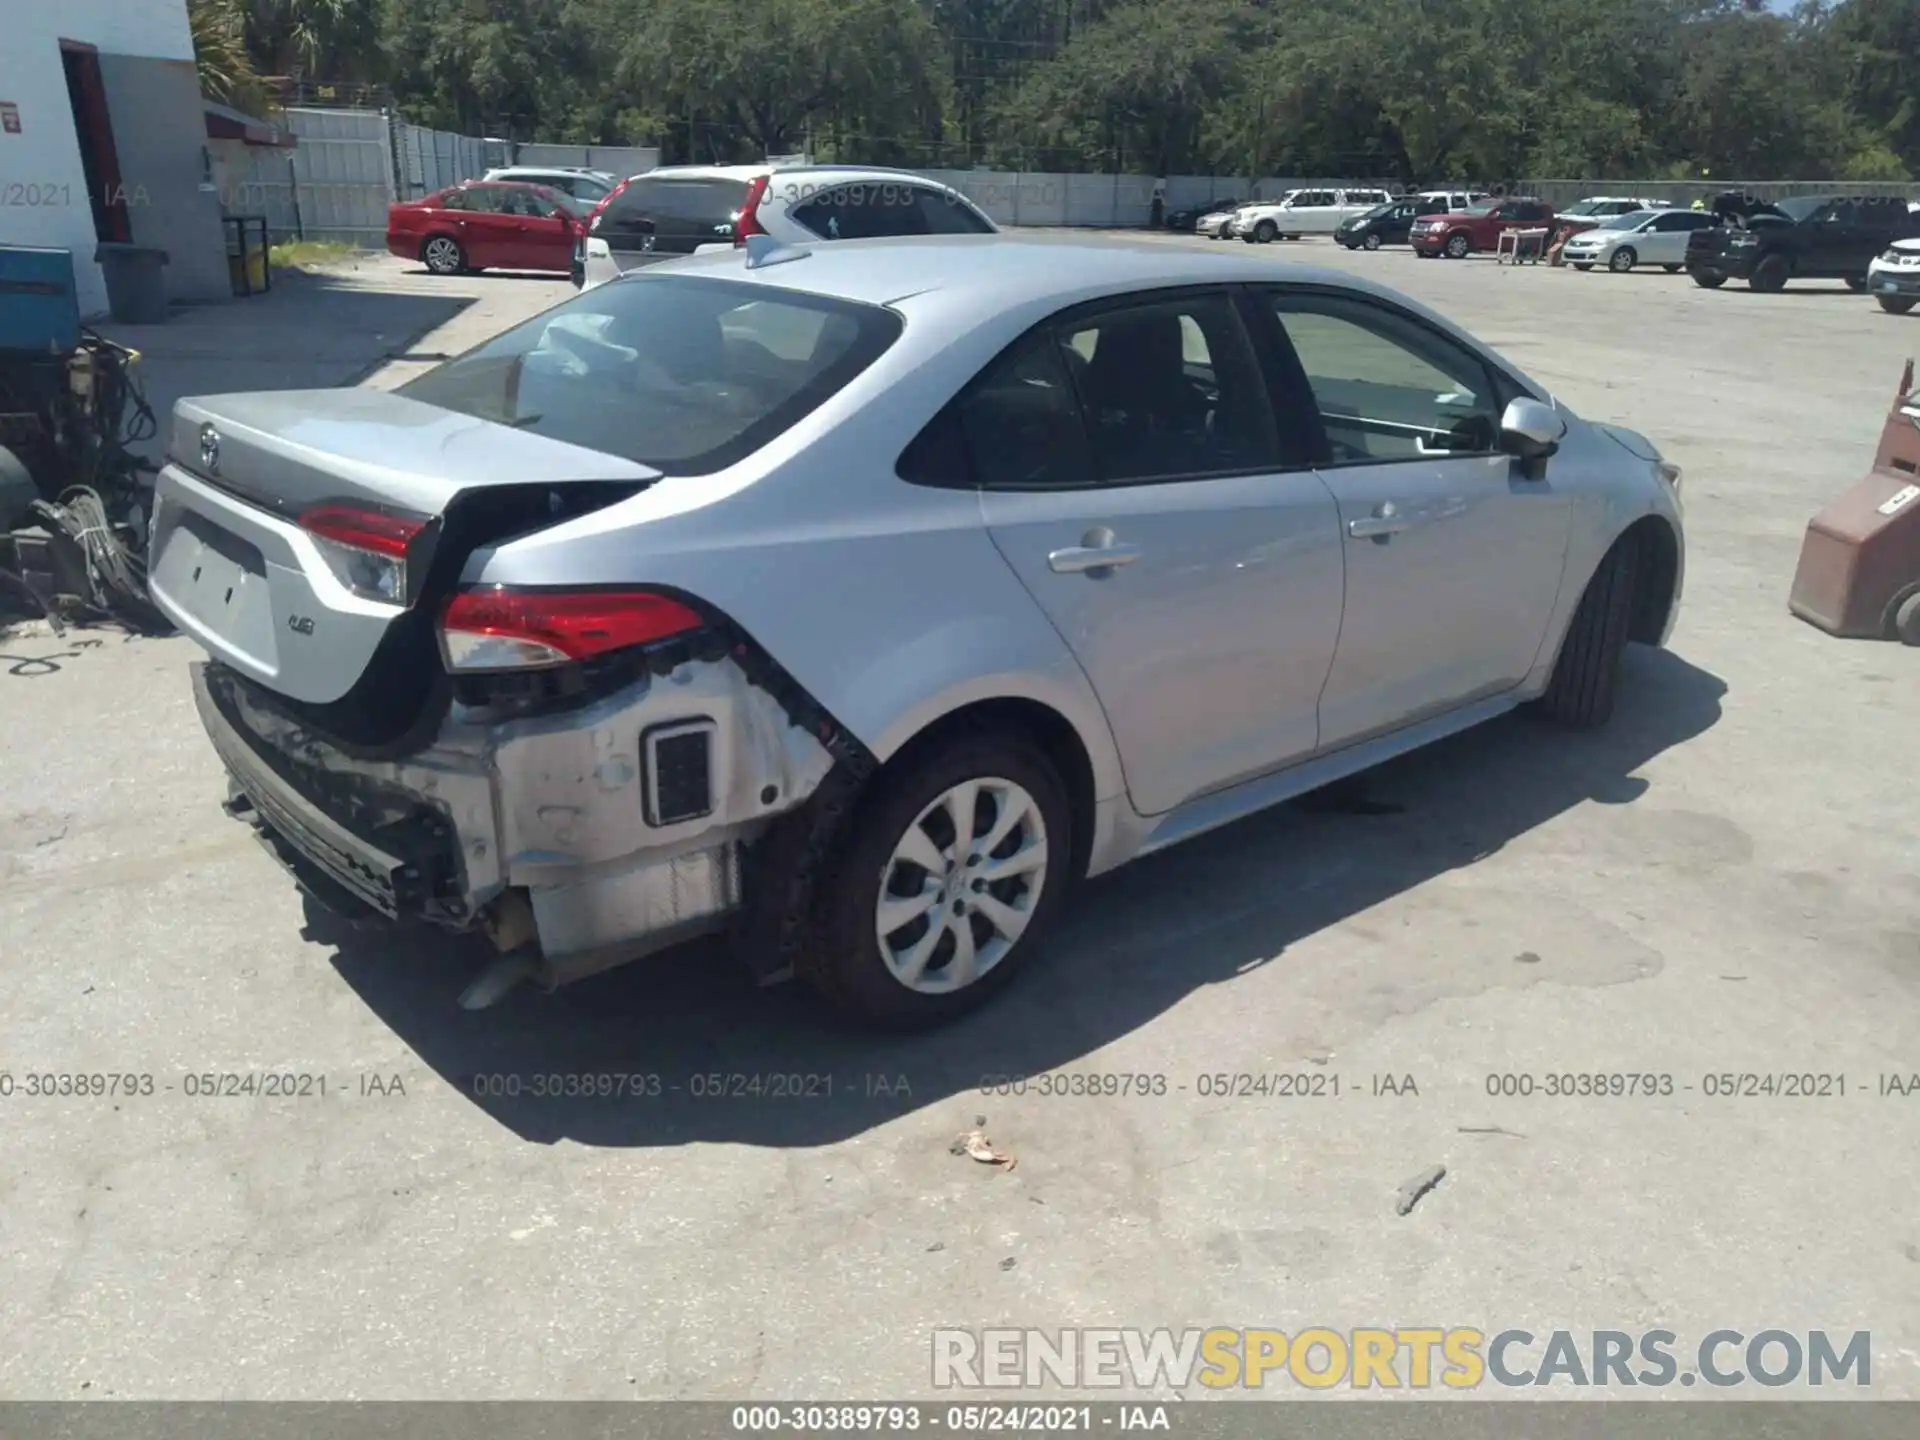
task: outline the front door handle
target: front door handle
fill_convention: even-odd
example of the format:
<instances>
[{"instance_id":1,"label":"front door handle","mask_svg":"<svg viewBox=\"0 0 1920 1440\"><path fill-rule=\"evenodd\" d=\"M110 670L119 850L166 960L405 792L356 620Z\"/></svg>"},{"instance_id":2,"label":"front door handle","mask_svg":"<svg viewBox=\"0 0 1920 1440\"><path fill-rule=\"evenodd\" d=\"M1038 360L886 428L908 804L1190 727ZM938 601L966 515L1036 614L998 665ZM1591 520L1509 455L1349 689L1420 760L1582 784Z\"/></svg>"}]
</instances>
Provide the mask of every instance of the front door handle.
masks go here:
<instances>
[{"instance_id":1,"label":"front door handle","mask_svg":"<svg viewBox=\"0 0 1920 1440\"><path fill-rule=\"evenodd\" d=\"M1403 512L1392 502L1385 502L1375 508L1373 515L1349 521L1348 532L1353 538L1367 538L1382 542L1394 535L1412 528L1415 520Z\"/></svg>"},{"instance_id":2,"label":"front door handle","mask_svg":"<svg viewBox=\"0 0 1920 1440\"><path fill-rule=\"evenodd\" d=\"M1054 573L1065 574L1103 572L1115 567L1131 564L1142 556L1139 547L1127 544L1109 543L1101 545L1085 545L1054 550L1048 554L1048 566Z\"/></svg>"}]
</instances>

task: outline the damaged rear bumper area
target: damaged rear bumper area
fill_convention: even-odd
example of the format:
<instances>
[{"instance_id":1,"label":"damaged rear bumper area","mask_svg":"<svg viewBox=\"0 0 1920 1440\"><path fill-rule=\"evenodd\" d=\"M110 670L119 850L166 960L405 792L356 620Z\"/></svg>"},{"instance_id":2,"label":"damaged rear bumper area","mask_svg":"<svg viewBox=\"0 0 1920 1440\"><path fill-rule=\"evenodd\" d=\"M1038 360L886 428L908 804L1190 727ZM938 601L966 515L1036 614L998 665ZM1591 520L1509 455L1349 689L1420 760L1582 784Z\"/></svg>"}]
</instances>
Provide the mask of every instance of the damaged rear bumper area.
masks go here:
<instances>
[{"instance_id":1,"label":"damaged rear bumper area","mask_svg":"<svg viewBox=\"0 0 1920 1440\"><path fill-rule=\"evenodd\" d=\"M432 742L403 756L374 758L349 751L313 730L274 697L216 661L192 666L195 705L231 780L228 812L252 822L263 842L314 898L352 916L425 921L454 931L484 929L502 953L501 963L475 984L465 1003L485 1004L522 977L552 987L726 926L742 904L745 852L774 820L808 800L835 764L829 749L730 658L689 660L571 711L511 718L453 703Z\"/></svg>"}]
</instances>

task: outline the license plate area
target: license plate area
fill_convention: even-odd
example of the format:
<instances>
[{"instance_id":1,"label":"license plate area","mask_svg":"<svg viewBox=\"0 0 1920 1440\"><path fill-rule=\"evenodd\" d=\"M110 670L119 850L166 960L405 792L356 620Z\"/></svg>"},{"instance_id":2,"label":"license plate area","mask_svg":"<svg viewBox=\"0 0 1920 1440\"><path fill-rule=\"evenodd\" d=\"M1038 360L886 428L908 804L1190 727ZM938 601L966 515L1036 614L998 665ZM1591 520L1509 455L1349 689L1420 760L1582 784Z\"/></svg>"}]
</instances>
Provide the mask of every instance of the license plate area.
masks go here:
<instances>
[{"instance_id":1,"label":"license plate area","mask_svg":"<svg viewBox=\"0 0 1920 1440\"><path fill-rule=\"evenodd\" d=\"M153 579L170 600L197 624L264 667L271 668L277 660L267 565L258 547L193 511L169 507L175 522L166 530L162 551L153 564Z\"/></svg>"}]
</instances>

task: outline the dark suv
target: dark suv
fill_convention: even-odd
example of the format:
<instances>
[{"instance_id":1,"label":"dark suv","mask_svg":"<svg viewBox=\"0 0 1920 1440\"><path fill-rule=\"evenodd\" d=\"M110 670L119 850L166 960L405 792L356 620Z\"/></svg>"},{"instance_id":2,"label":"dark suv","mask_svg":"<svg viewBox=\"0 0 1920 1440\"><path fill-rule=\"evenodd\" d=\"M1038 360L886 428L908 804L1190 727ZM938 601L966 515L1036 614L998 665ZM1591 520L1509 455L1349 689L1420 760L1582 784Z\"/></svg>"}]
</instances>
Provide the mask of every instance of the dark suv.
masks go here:
<instances>
[{"instance_id":1,"label":"dark suv","mask_svg":"<svg viewBox=\"0 0 1920 1440\"><path fill-rule=\"evenodd\" d=\"M1722 224L1696 232L1689 240L1685 266L1698 286L1717 289L1731 278L1746 279L1751 290L1777 293L1792 279L1838 279L1854 290L1865 290L1870 263L1896 240L1920 236L1920 215L1912 212L1906 199L1897 197L1804 196L1769 203L1745 196L1722 196L1713 207Z\"/></svg>"}]
</instances>

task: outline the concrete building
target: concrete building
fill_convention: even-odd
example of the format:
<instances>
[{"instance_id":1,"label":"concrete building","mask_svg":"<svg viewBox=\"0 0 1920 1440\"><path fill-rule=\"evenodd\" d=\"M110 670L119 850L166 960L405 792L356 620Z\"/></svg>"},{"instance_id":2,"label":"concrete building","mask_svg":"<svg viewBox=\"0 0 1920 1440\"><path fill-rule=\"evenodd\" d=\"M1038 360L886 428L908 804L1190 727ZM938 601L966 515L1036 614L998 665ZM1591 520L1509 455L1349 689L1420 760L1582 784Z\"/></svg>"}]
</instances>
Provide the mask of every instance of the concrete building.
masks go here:
<instances>
[{"instance_id":1,"label":"concrete building","mask_svg":"<svg viewBox=\"0 0 1920 1440\"><path fill-rule=\"evenodd\" d=\"M185 0L0 0L0 242L72 250L82 311L94 316L107 310L107 293L94 248L103 239L155 246L167 251L166 288L171 299L198 301L232 296L226 241Z\"/></svg>"}]
</instances>

